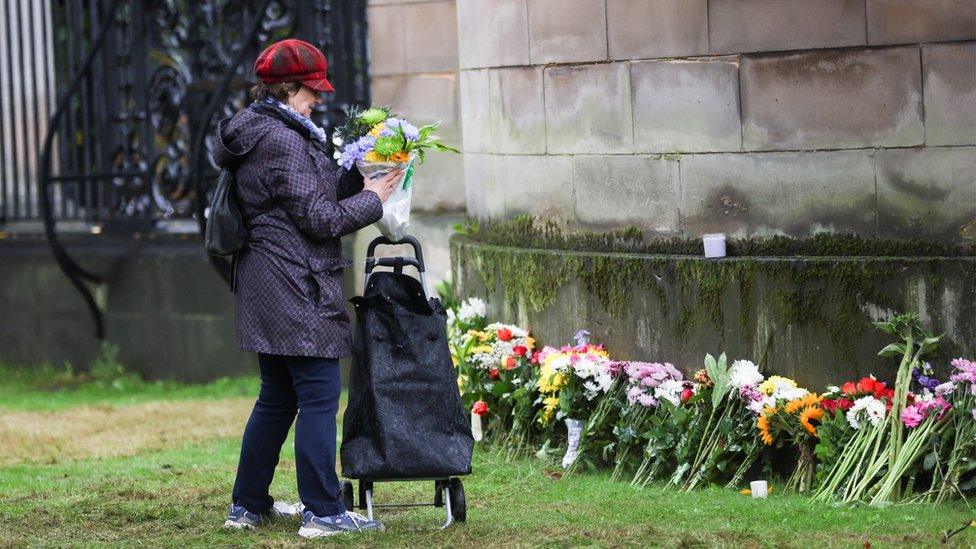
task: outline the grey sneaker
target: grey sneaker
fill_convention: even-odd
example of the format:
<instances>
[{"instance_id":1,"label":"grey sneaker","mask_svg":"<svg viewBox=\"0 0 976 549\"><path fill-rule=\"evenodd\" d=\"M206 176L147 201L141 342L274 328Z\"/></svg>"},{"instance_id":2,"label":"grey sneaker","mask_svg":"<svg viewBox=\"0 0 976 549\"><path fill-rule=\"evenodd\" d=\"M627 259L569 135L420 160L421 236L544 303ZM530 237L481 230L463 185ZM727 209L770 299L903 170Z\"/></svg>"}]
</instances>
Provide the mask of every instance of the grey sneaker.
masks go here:
<instances>
[{"instance_id":1,"label":"grey sneaker","mask_svg":"<svg viewBox=\"0 0 976 549\"><path fill-rule=\"evenodd\" d=\"M224 528L253 530L257 528L263 520L261 516L255 513L249 511L241 505L231 504L228 516L223 526Z\"/></svg>"},{"instance_id":2,"label":"grey sneaker","mask_svg":"<svg viewBox=\"0 0 976 549\"><path fill-rule=\"evenodd\" d=\"M275 501L269 515L260 515L249 511L241 505L231 504L228 516L224 524L224 528L245 529L255 529L270 518L291 518L300 517L304 511L304 507L301 503L293 504Z\"/></svg>"},{"instance_id":3,"label":"grey sneaker","mask_svg":"<svg viewBox=\"0 0 976 549\"><path fill-rule=\"evenodd\" d=\"M303 523L298 533L301 538L313 538L351 532L376 531L385 531L385 526L378 521L369 520L364 516L357 513L347 511L341 514L324 517L317 517L310 511L305 511L303 517Z\"/></svg>"}]
</instances>

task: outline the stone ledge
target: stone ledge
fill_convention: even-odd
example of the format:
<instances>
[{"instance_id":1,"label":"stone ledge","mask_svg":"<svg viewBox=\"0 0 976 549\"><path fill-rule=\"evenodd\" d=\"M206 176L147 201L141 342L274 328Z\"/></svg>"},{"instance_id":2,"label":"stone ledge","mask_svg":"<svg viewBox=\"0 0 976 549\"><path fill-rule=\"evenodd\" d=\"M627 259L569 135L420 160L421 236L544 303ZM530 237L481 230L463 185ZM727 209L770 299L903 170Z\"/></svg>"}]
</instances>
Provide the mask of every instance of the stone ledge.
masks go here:
<instances>
[{"instance_id":1,"label":"stone ledge","mask_svg":"<svg viewBox=\"0 0 976 549\"><path fill-rule=\"evenodd\" d=\"M793 377L806 386L819 387L830 380L884 372L889 363L875 355L890 340L871 326L871 321L914 308L934 331L946 331L945 356L976 354L976 257L942 258L905 258L831 257L803 258L739 257L710 261L700 257L527 249L485 245L455 234L451 244L452 271L459 297L477 296L486 298L494 318L531 327L542 343L559 344L569 341L578 329L587 328L620 359L669 361L688 371L697 367L704 353L728 352L733 357L751 358L771 372Z\"/></svg>"}]
</instances>

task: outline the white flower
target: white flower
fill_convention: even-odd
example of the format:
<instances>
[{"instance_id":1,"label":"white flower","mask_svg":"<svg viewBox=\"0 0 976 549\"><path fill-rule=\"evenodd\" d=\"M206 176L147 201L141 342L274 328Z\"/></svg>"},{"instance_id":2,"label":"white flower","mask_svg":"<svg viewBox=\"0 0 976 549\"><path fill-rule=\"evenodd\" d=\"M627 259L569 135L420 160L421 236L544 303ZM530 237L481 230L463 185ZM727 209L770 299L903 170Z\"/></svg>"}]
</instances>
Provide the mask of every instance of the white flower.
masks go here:
<instances>
[{"instance_id":1,"label":"white flower","mask_svg":"<svg viewBox=\"0 0 976 549\"><path fill-rule=\"evenodd\" d=\"M660 400L667 400L676 406L680 404L680 395L683 389L683 385L681 381L670 379L662 382L654 391L654 396Z\"/></svg>"},{"instance_id":2,"label":"white flower","mask_svg":"<svg viewBox=\"0 0 976 549\"><path fill-rule=\"evenodd\" d=\"M478 298L469 298L462 303L458 312L458 316L462 322L468 323L478 318L485 318L487 315L485 302Z\"/></svg>"},{"instance_id":3,"label":"white flower","mask_svg":"<svg viewBox=\"0 0 976 549\"><path fill-rule=\"evenodd\" d=\"M884 402L877 399L872 396L866 396L855 400L851 408L847 411L846 416L848 423L856 430L860 429L863 425L864 421L870 422L872 426L879 426L884 420L887 412Z\"/></svg>"},{"instance_id":4,"label":"white flower","mask_svg":"<svg viewBox=\"0 0 976 549\"><path fill-rule=\"evenodd\" d=\"M744 386L756 386L763 382L765 378L759 371L757 366L749 360L738 360L733 362L730 372L730 385L738 389Z\"/></svg>"},{"instance_id":5,"label":"white flower","mask_svg":"<svg viewBox=\"0 0 976 549\"><path fill-rule=\"evenodd\" d=\"M341 147L343 145L343 141L341 137L337 134L336 133L332 140L333 144L337 147Z\"/></svg>"},{"instance_id":6,"label":"white flower","mask_svg":"<svg viewBox=\"0 0 976 549\"><path fill-rule=\"evenodd\" d=\"M809 390L802 388L782 387L778 387L773 396L775 399L792 400L801 398L809 394Z\"/></svg>"},{"instance_id":7,"label":"white flower","mask_svg":"<svg viewBox=\"0 0 976 549\"><path fill-rule=\"evenodd\" d=\"M338 160L341 156L341 152L339 152L338 150L334 152L333 157L334 159Z\"/></svg>"},{"instance_id":8,"label":"white flower","mask_svg":"<svg viewBox=\"0 0 976 549\"><path fill-rule=\"evenodd\" d=\"M935 390L935 394L939 396L946 396L951 394L955 391L955 386L953 382L949 381L936 386Z\"/></svg>"}]
</instances>

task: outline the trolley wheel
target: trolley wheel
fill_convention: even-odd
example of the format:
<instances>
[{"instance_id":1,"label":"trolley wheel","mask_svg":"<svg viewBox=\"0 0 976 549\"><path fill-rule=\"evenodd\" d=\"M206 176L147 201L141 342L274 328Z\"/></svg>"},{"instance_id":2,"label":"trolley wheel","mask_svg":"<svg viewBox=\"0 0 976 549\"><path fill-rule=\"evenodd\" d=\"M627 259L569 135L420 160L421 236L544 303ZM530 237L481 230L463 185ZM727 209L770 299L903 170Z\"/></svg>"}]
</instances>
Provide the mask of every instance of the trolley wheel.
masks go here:
<instances>
[{"instance_id":1,"label":"trolley wheel","mask_svg":"<svg viewBox=\"0 0 976 549\"><path fill-rule=\"evenodd\" d=\"M354 511L354 494L352 481L342 481L340 488L341 498L347 511Z\"/></svg>"},{"instance_id":2,"label":"trolley wheel","mask_svg":"<svg viewBox=\"0 0 976 549\"><path fill-rule=\"evenodd\" d=\"M466 522L466 504L463 486L461 480L457 478L451 478L449 482L450 493L449 493L452 515L455 522Z\"/></svg>"},{"instance_id":3,"label":"trolley wheel","mask_svg":"<svg viewBox=\"0 0 976 549\"><path fill-rule=\"evenodd\" d=\"M434 507L444 507L443 491L447 485L446 481L435 480L434 483L434 487L435 491L434 496Z\"/></svg>"}]
</instances>

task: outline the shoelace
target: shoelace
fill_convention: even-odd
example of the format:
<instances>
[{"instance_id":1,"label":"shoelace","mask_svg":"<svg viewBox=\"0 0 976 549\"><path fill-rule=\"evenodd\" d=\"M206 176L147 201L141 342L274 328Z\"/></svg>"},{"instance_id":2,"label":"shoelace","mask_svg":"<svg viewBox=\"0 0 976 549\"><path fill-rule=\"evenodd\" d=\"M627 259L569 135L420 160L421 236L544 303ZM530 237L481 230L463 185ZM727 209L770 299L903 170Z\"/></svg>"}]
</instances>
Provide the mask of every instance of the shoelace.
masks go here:
<instances>
[{"instance_id":1,"label":"shoelace","mask_svg":"<svg viewBox=\"0 0 976 549\"><path fill-rule=\"evenodd\" d=\"M369 522L368 518L360 514L351 511L347 511L346 514L348 516L353 520L353 524L358 528L361 524L365 524Z\"/></svg>"}]
</instances>

